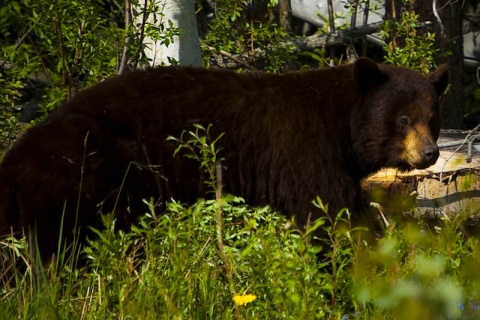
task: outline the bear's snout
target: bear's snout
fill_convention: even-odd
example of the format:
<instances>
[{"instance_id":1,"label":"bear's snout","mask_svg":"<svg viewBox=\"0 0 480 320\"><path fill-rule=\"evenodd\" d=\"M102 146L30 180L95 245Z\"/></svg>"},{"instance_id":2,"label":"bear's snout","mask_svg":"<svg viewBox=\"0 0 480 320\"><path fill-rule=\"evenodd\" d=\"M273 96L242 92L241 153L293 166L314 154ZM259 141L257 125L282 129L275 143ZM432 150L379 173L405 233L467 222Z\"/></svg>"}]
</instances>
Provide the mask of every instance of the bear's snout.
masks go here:
<instances>
[{"instance_id":1,"label":"bear's snout","mask_svg":"<svg viewBox=\"0 0 480 320\"><path fill-rule=\"evenodd\" d=\"M432 135L428 126L424 124L419 124L409 131L404 140L404 153L402 158L414 169L424 169L436 163L439 156L439 149L437 144Z\"/></svg>"},{"instance_id":2,"label":"bear's snout","mask_svg":"<svg viewBox=\"0 0 480 320\"><path fill-rule=\"evenodd\" d=\"M407 149L406 159L409 164L415 169L425 169L436 163L439 156L439 150L438 146L434 143L433 144L429 144L423 147L418 147L423 144L419 143L416 148L412 148L409 153Z\"/></svg>"},{"instance_id":3,"label":"bear's snout","mask_svg":"<svg viewBox=\"0 0 480 320\"><path fill-rule=\"evenodd\" d=\"M437 145L436 144L434 145L428 146L423 149L422 156L423 161L429 166L435 164L439 156L439 149Z\"/></svg>"},{"instance_id":4,"label":"bear's snout","mask_svg":"<svg viewBox=\"0 0 480 320\"><path fill-rule=\"evenodd\" d=\"M422 148L418 148L412 152L407 155L407 160L413 168L418 169L425 169L435 164L435 163L440 155L440 152L438 148L437 144L430 144Z\"/></svg>"}]
</instances>

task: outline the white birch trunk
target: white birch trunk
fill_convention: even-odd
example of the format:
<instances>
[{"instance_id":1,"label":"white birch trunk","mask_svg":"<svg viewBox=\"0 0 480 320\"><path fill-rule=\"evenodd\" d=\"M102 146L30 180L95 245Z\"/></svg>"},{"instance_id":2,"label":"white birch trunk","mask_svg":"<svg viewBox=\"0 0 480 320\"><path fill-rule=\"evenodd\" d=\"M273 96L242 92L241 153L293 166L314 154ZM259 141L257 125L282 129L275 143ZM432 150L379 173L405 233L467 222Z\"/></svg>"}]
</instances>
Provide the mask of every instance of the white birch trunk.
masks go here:
<instances>
[{"instance_id":1,"label":"white birch trunk","mask_svg":"<svg viewBox=\"0 0 480 320\"><path fill-rule=\"evenodd\" d=\"M169 65L169 58L176 60L181 66L197 66L201 67L203 64L201 51L195 14L194 0L151 0L155 1L159 8L162 9L163 17L157 16L158 21L165 24L165 29L169 27L168 20L172 21L174 27L180 29L180 35L174 37L172 42L167 46L146 36L143 43L147 45L144 51L145 55L149 58L151 66L163 64ZM147 21L151 24L154 24L153 14L150 14ZM137 25L141 24L142 17L140 15L137 20Z\"/></svg>"}]
</instances>

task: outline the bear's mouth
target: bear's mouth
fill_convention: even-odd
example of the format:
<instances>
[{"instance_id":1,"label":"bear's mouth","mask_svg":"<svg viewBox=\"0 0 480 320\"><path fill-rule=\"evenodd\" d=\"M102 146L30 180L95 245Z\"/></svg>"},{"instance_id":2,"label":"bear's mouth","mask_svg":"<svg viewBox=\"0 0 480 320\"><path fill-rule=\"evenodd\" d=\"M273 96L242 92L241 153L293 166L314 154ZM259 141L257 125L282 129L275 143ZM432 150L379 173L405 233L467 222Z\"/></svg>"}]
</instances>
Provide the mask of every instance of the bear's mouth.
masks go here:
<instances>
[{"instance_id":1,"label":"bear's mouth","mask_svg":"<svg viewBox=\"0 0 480 320\"><path fill-rule=\"evenodd\" d=\"M426 169L432 165L436 163L434 162L432 163L427 163L415 164L411 164L412 168L415 169L421 170L422 169Z\"/></svg>"},{"instance_id":2,"label":"bear's mouth","mask_svg":"<svg viewBox=\"0 0 480 320\"><path fill-rule=\"evenodd\" d=\"M419 170L426 169L435 164L438 158L439 157L435 157L435 159L432 159L428 161L415 161L411 159L406 159L397 163L395 166L398 170L402 172L406 172L411 171L416 169Z\"/></svg>"},{"instance_id":3,"label":"bear's mouth","mask_svg":"<svg viewBox=\"0 0 480 320\"><path fill-rule=\"evenodd\" d=\"M426 158L428 159L421 158L423 159L417 159L408 161L409 165L413 168L411 169L417 169L421 170L422 169L426 169L431 166L435 164L437 161L439 156L438 155L434 155L430 157Z\"/></svg>"},{"instance_id":4,"label":"bear's mouth","mask_svg":"<svg viewBox=\"0 0 480 320\"><path fill-rule=\"evenodd\" d=\"M416 167L409 163L405 162L400 162L402 163L398 163L395 167L401 172L408 172L413 170L417 168Z\"/></svg>"}]
</instances>

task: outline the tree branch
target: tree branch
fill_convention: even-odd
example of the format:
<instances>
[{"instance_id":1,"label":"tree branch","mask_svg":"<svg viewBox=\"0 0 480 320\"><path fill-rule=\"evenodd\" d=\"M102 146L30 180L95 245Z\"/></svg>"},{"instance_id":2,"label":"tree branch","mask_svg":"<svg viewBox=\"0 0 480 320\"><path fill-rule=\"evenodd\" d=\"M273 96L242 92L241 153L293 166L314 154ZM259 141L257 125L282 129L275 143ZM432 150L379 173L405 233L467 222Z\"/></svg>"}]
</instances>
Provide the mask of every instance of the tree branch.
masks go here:
<instances>
[{"instance_id":1,"label":"tree branch","mask_svg":"<svg viewBox=\"0 0 480 320\"><path fill-rule=\"evenodd\" d=\"M286 40L283 44L287 46L292 46L295 52L312 50L317 48L338 45L348 45L354 42L362 41L367 35L378 32L381 30L383 22L379 22L342 30L337 30L334 32L326 34L319 34L291 40ZM220 54L239 64L245 65L244 59L245 61L244 55L235 55L222 51ZM425 28L432 24L430 21L419 23L418 28ZM255 51L255 56L261 57L265 54L258 47Z\"/></svg>"},{"instance_id":2,"label":"tree branch","mask_svg":"<svg viewBox=\"0 0 480 320\"><path fill-rule=\"evenodd\" d=\"M350 43L351 41L356 42L354 41L360 40L366 35L374 33L380 31L382 22L372 24L343 30L338 30L334 32L328 34L324 34L314 35L303 38L298 39L290 40L285 43L288 45L292 45L295 47L295 51L301 51L312 50L316 48Z\"/></svg>"},{"instance_id":3,"label":"tree branch","mask_svg":"<svg viewBox=\"0 0 480 320\"><path fill-rule=\"evenodd\" d=\"M128 57L128 46L130 42L129 30L130 30L131 25L132 21L131 16L131 5L130 0L125 0L125 37L124 41L125 41L123 48L121 62L118 70L118 74L122 74L125 70L127 65Z\"/></svg>"}]
</instances>

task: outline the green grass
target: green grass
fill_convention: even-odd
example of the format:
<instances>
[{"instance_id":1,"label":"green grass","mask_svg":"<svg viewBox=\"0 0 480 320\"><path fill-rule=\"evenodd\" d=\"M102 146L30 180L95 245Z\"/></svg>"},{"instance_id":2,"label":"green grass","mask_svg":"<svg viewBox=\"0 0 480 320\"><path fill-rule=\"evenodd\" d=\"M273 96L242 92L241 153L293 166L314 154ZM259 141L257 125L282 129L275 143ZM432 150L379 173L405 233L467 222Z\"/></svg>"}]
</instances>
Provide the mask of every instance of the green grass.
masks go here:
<instances>
[{"instance_id":1,"label":"green grass","mask_svg":"<svg viewBox=\"0 0 480 320\"><path fill-rule=\"evenodd\" d=\"M335 230L328 218L311 226L326 229L328 233L328 256L320 261L315 257L319 248L311 244L311 233L298 231L292 222L266 208L251 208L235 197L227 196L221 202L223 247L218 244L218 201L201 201L190 207L175 202L169 203L167 212L159 216L154 215L153 206L129 232L115 231L112 216L104 216L105 228L79 253L85 263L76 268L70 259L62 264L53 263L43 268L28 257L28 245L23 241L13 243L11 238L2 241L2 254L24 259L29 263L26 270L18 270L15 278L0 288L0 319L281 319L460 319L477 319L480 313L476 308L480 286L480 252L477 238L463 236L461 220L439 222L439 226L431 231L420 223L407 224L387 234L375 244L356 243L347 229ZM232 297L245 294L255 295L256 299L244 305L236 305ZM342 212L336 221L348 220L348 212Z\"/></svg>"},{"instance_id":2,"label":"green grass","mask_svg":"<svg viewBox=\"0 0 480 320\"><path fill-rule=\"evenodd\" d=\"M198 160L202 169L206 171L214 200L200 200L191 207L174 201L168 203L166 212L157 215L153 200L145 202L148 208L137 224L127 231L116 230L114 214L103 215L104 229L95 231L95 236L82 248L69 250L73 255L67 255L60 249L56 260L45 266L39 263L34 248L24 239L5 238L0 240L0 270L7 270L0 274L0 319L305 319L479 319L478 294L480 290L480 249L478 237L465 235L462 214L451 220L442 220L428 226L420 221L410 221L389 229L374 243L363 242L360 237L362 230L351 229L349 211L341 210L334 220L326 217L312 222L306 232L296 228L295 223L267 208L251 208L238 197L221 195L221 161L214 143L208 139L208 129L196 125L195 130L176 140L181 144L176 153L183 149L189 150L189 157ZM327 213L328 207L316 198L315 205ZM325 234L324 239L313 239L313 234Z\"/></svg>"}]
</instances>

